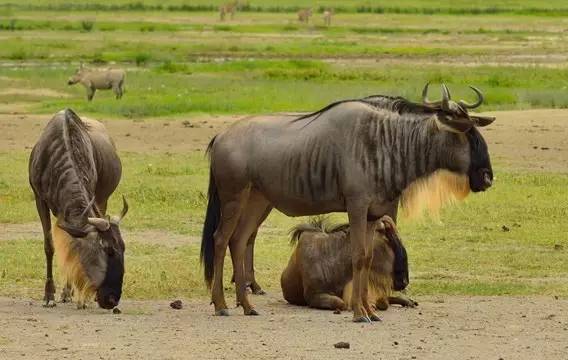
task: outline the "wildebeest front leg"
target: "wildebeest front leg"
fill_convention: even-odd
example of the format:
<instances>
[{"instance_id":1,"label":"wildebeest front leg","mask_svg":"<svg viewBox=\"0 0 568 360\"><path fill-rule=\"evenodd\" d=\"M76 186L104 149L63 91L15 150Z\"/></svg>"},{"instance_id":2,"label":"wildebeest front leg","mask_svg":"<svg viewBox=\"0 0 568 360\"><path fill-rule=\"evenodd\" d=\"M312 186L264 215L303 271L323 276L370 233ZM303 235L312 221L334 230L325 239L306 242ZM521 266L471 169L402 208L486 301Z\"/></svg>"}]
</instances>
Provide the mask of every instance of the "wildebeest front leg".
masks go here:
<instances>
[{"instance_id":1,"label":"wildebeest front leg","mask_svg":"<svg viewBox=\"0 0 568 360\"><path fill-rule=\"evenodd\" d=\"M345 310L346 306L343 300L336 296L330 294L322 293L317 294L305 295L307 302L310 307L319 309L340 310Z\"/></svg>"},{"instance_id":2,"label":"wildebeest front leg","mask_svg":"<svg viewBox=\"0 0 568 360\"><path fill-rule=\"evenodd\" d=\"M367 221L366 228L366 243L365 258L368 262L364 264L361 277L362 281L366 281L363 286L361 290L363 305L371 321L382 321L371 305L369 297L368 284L370 273L370 268L372 263L373 255L373 239L376 229L377 224L376 221Z\"/></svg>"},{"instance_id":3,"label":"wildebeest front leg","mask_svg":"<svg viewBox=\"0 0 568 360\"><path fill-rule=\"evenodd\" d=\"M55 291L56 291L53 279L52 269L54 250L51 232L51 225L50 212L47 204L36 195L35 196L36 206L41 221L44 238L44 250L46 258L46 280L44 292L44 307L52 307L56 306L55 299Z\"/></svg>"},{"instance_id":4,"label":"wildebeest front leg","mask_svg":"<svg viewBox=\"0 0 568 360\"><path fill-rule=\"evenodd\" d=\"M61 293L60 300L60 302L65 303L70 302L72 301L73 291L71 284L68 282L67 282Z\"/></svg>"},{"instance_id":5,"label":"wildebeest front leg","mask_svg":"<svg viewBox=\"0 0 568 360\"><path fill-rule=\"evenodd\" d=\"M367 254L367 226L367 217L368 207L357 201L351 200L347 200L347 211L349 220L352 249L353 282L352 295L353 322L371 322L366 309L369 308L368 304L364 304L364 300L368 301L368 298L363 299L363 294L367 294L367 290L362 289L368 287L368 276L369 272L364 270L364 266L369 266L369 262L370 254ZM366 278L362 277L366 274Z\"/></svg>"},{"instance_id":6,"label":"wildebeest front leg","mask_svg":"<svg viewBox=\"0 0 568 360\"><path fill-rule=\"evenodd\" d=\"M388 300L389 304L394 304L399 305L403 307L408 307L413 308L419 305L418 304L418 303L412 299L402 295L398 295L400 296L389 297Z\"/></svg>"}]
</instances>

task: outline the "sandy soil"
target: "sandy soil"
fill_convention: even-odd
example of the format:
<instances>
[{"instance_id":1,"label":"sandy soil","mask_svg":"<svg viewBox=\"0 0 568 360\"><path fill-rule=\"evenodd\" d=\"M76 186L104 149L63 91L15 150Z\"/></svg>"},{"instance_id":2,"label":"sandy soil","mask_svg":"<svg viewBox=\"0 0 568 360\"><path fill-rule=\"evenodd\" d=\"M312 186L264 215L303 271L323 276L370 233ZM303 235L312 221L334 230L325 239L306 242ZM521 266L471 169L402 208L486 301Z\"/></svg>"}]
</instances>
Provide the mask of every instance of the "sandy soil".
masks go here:
<instances>
[{"instance_id":1,"label":"sandy soil","mask_svg":"<svg viewBox=\"0 0 568 360\"><path fill-rule=\"evenodd\" d=\"M254 297L262 316L245 318L239 309L232 310L231 317L214 317L206 301L185 302L182 310L171 310L168 301L126 301L120 305L124 313L117 315L93 307L79 311L72 305L66 304L50 309L42 308L38 302L0 298L0 358L7 359L212 359L328 359L343 358L410 359L565 359L568 352L568 300L538 297L524 298L492 297L454 297L418 299L421 305L415 309L392 308L383 314L383 322L363 325L351 323L349 312L336 315L331 312L312 310L287 305L277 296ZM350 349L335 349L334 344L341 341L350 343Z\"/></svg>"},{"instance_id":2,"label":"sandy soil","mask_svg":"<svg viewBox=\"0 0 568 360\"><path fill-rule=\"evenodd\" d=\"M122 314L115 315L94 307L80 311L70 304L62 304L52 309L41 308L41 302L24 299L0 298L0 359L24 358L29 359L168 359L277 358L312 359L373 357L383 359L565 359L568 352L568 300L539 297L452 297L416 299L421 303L418 309L394 308L384 313L384 322L371 325L352 324L349 312L339 315L289 306L276 294L254 298L262 317L245 318L239 309L232 311L233 316L226 318L214 317L206 299L185 302L184 309L177 311L169 308L169 301L125 301L121 304ZM497 112L495 124L483 130L494 161L512 168L568 172L568 110L533 110ZM185 118L104 121L121 151L142 153L202 151L212 136L240 117L190 117ZM0 151L29 151L50 116L25 113L24 107L0 105ZM42 238L39 223L13 225L1 224L0 240L34 238ZM187 237L167 233L146 231L129 234L131 241L159 241L173 247L187 243ZM340 341L350 342L351 349L336 349L332 345Z\"/></svg>"}]
</instances>

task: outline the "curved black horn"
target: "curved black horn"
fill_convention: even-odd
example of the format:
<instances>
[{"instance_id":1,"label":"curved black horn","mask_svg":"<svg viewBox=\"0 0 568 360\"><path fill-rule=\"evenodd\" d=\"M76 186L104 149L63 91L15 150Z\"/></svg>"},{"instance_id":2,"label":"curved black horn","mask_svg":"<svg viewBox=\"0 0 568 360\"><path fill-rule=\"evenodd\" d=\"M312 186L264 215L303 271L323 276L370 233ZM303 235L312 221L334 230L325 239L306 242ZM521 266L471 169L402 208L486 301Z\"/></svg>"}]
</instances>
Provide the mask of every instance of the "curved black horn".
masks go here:
<instances>
[{"instance_id":1,"label":"curved black horn","mask_svg":"<svg viewBox=\"0 0 568 360\"><path fill-rule=\"evenodd\" d=\"M442 84L442 99L441 106L442 110L449 111L449 104L450 96L449 91L446 85L444 84Z\"/></svg>"},{"instance_id":2,"label":"curved black horn","mask_svg":"<svg viewBox=\"0 0 568 360\"><path fill-rule=\"evenodd\" d=\"M473 109L478 107L483 103L484 99L482 92L477 88L473 86L468 86L476 93L478 97L478 101L474 104L470 104L462 100L459 101L459 104L463 107L467 109Z\"/></svg>"},{"instance_id":3,"label":"curved black horn","mask_svg":"<svg viewBox=\"0 0 568 360\"><path fill-rule=\"evenodd\" d=\"M123 202L123 207L120 214L119 219L119 221L126 215L129 209L129 206L125 196L124 195L122 196Z\"/></svg>"},{"instance_id":4,"label":"curved black horn","mask_svg":"<svg viewBox=\"0 0 568 360\"><path fill-rule=\"evenodd\" d=\"M427 97L428 90L430 83L431 82L427 82L422 92L422 100L424 105L429 106L434 106L438 105L437 103L429 101Z\"/></svg>"}]
</instances>

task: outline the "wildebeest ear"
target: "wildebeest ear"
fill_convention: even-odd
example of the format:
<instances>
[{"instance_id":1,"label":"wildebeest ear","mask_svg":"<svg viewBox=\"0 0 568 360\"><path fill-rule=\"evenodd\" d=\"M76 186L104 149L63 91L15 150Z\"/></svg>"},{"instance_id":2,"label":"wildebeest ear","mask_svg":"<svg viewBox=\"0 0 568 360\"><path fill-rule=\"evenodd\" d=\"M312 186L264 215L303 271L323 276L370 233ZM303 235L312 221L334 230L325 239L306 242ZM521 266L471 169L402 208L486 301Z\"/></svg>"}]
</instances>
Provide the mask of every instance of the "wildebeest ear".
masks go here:
<instances>
[{"instance_id":1,"label":"wildebeest ear","mask_svg":"<svg viewBox=\"0 0 568 360\"><path fill-rule=\"evenodd\" d=\"M491 116L470 115L471 120L474 122L475 126L479 127L483 127L489 125L494 122L496 118Z\"/></svg>"}]
</instances>

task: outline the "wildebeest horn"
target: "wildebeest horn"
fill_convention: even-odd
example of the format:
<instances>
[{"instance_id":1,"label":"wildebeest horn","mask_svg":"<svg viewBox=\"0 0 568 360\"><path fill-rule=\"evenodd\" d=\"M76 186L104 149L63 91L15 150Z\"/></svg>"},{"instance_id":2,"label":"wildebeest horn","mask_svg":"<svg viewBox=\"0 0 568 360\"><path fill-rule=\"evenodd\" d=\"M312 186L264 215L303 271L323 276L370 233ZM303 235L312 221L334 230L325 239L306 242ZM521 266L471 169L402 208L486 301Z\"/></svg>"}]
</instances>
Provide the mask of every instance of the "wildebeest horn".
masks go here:
<instances>
[{"instance_id":1,"label":"wildebeest horn","mask_svg":"<svg viewBox=\"0 0 568 360\"><path fill-rule=\"evenodd\" d=\"M442 110L448 111L450 110L449 106L450 94L448 89L446 85L444 84L442 84L442 99L441 106Z\"/></svg>"},{"instance_id":2,"label":"wildebeest horn","mask_svg":"<svg viewBox=\"0 0 568 360\"><path fill-rule=\"evenodd\" d=\"M430 82L427 82L422 92L422 100L424 105L430 106L434 106L438 105L437 103L429 101L427 97L428 90Z\"/></svg>"},{"instance_id":3,"label":"wildebeest horn","mask_svg":"<svg viewBox=\"0 0 568 360\"><path fill-rule=\"evenodd\" d=\"M129 209L128 203L125 196L124 195L122 196L123 202L123 207L120 214L119 219L119 221L126 215Z\"/></svg>"},{"instance_id":4,"label":"wildebeest horn","mask_svg":"<svg viewBox=\"0 0 568 360\"><path fill-rule=\"evenodd\" d=\"M478 100L475 104L470 104L462 100L459 101L459 104L463 107L467 109L473 109L478 107L483 103L484 99L482 92L480 90L473 86L468 86L477 94L478 98Z\"/></svg>"},{"instance_id":5,"label":"wildebeest horn","mask_svg":"<svg viewBox=\"0 0 568 360\"><path fill-rule=\"evenodd\" d=\"M93 205L95 201L95 196L93 196L92 200L89 202L81 214L81 217L85 216L89 210Z\"/></svg>"},{"instance_id":6,"label":"wildebeest horn","mask_svg":"<svg viewBox=\"0 0 568 360\"><path fill-rule=\"evenodd\" d=\"M99 231L106 231L110 228L110 224L108 220L101 218L93 218L89 217L88 219L88 223L94 226Z\"/></svg>"}]
</instances>

